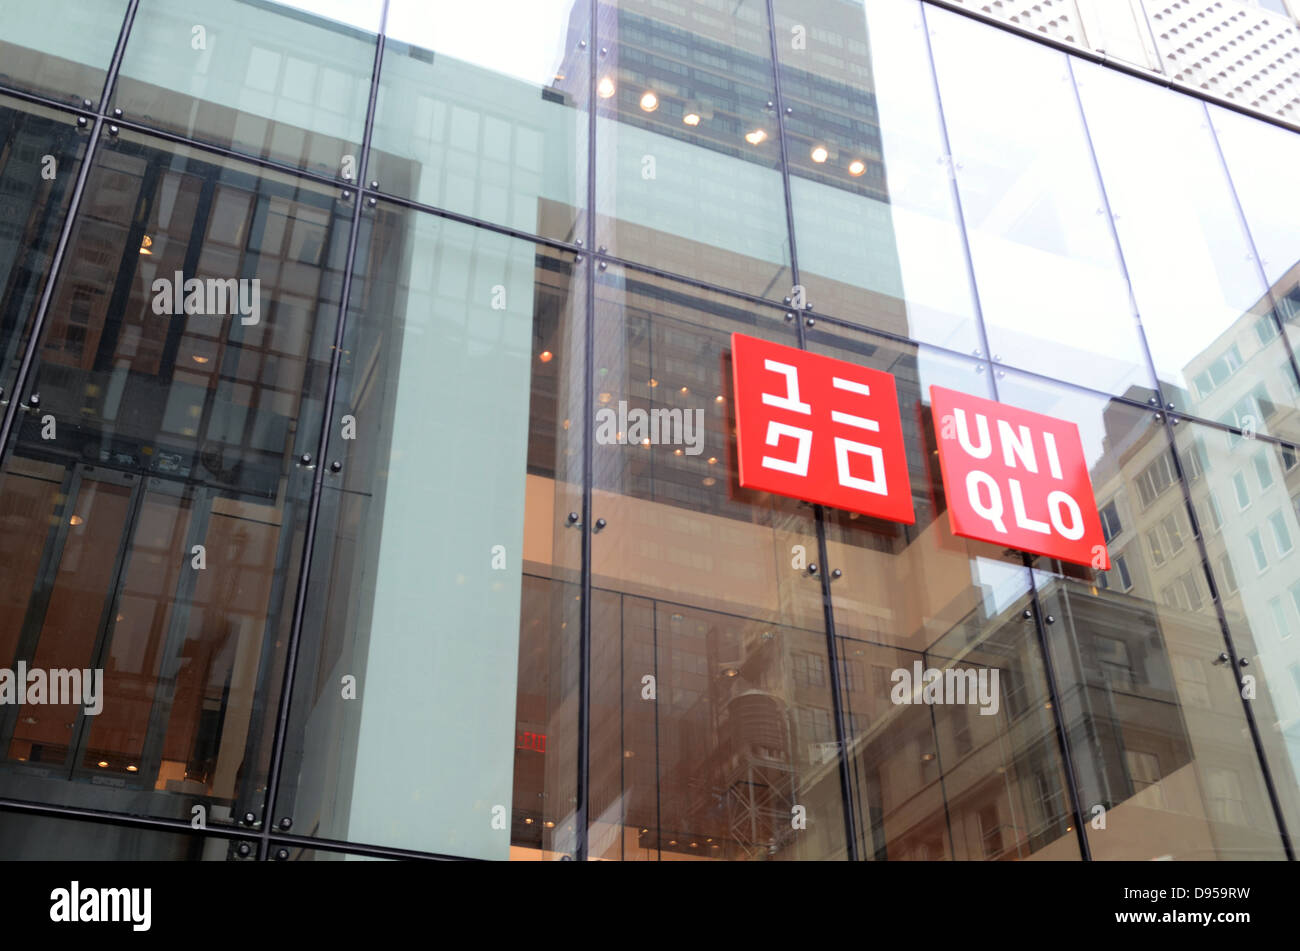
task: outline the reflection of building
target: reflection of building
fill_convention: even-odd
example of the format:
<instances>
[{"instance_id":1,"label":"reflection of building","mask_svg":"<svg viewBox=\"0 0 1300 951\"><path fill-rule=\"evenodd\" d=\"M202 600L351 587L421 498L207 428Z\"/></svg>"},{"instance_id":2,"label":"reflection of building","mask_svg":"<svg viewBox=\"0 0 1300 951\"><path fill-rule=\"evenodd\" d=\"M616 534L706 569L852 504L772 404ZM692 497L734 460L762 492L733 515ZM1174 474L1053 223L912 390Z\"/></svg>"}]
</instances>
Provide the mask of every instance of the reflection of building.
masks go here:
<instances>
[{"instance_id":1,"label":"reflection of building","mask_svg":"<svg viewBox=\"0 0 1300 951\"><path fill-rule=\"evenodd\" d=\"M1290 450L1185 418L1169 428L1142 396L1104 394L1128 359L1081 323L1064 329L1051 308L1111 272L1112 232L1057 167L1095 168L1064 56L1038 47L1024 57L1025 86L1060 92L1037 117L1072 115L1078 144L1024 160L1033 114L1007 95L1000 124L961 97L982 52L922 26L956 17L914 0L571 3L532 36L490 4L388 3L492 20L484 50L443 26L386 38L261 0L212 0L208 50L156 42L192 29L181 13L142 3L119 51L53 34L28 13L0 44L0 479L0 662L105 666L109 697L101 719L51 707L0 710L0 857L42 846L12 802L66 826L79 808L128 830L140 854L315 858L349 854L655 860L1024 860L1284 855L1262 776L1269 767L1286 811L1295 795L1300 578L1290 563L1300 471ZM738 489L727 350L733 331L784 341L894 375L917 522L904 526ZM928 397L933 383L1043 409L1099 436L1091 472L1115 565L1106 573L1045 563L949 532ZM1178 413L1276 435L1300 426L1287 350L1261 302L1183 369ZM162 319L148 307L153 278L259 278L262 322ZM704 411L704 452L593 441L591 414L620 405ZM999 671L998 710L892 702L893 672L913 666ZM1243 709L1218 610L1260 678L1260 695ZM974 128L988 153L963 163L948 134ZM994 234L1006 260L976 267L972 238ZM1273 290L1285 309L1298 305L1295 270ZM542 47L529 68L509 69L514 44ZM211 840L188 823L196 805L221 829ZM814 310L785 306L798 272ZM33 190L46 154L59 157L60 176ZM1000 262L1003 293L984 294Z\"/></svg>"},{"instance_id":2,"label":"reflection of building","mask_svg":"<svg viewBox=\"0 0 1300 951\"><path fill-rule=\"evenodd\" d=\"M1294 0L1052 0L1002 0L977 5L970 0L955 0L993 18L1166 74L1176 81L1294 120L1300 115L1300 69L1292 53L1300 34L1300 10Z\"/></svg>"}]
</instances>

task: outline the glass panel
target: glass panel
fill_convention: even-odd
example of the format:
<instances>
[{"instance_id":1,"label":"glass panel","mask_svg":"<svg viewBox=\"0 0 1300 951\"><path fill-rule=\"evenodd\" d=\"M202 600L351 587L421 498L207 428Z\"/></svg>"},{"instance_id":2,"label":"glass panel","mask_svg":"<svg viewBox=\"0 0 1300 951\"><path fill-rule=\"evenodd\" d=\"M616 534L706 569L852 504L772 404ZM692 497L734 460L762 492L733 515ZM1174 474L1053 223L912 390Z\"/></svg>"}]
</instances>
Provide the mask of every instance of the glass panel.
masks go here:
<instances>
[{"instance_id":1,"label":"glass panel","mask_svg":"<svg viewBox=\"0 0 1300 951\"><path fill-rule=\"evenodd\" d=\"M1254 245L1293 348L1300 342L1300 237L1292 210L1300 205L1300 183L1293 171L1300 162L1300 134L1223 109L1210 107L1210 116ZM1277 398L1293 408L1300 404L1296 389Z\"/></svg>"},{"instance_id":2,"label":"glass panel","mask_svg":"<svg viewBox=\"0 0 1300 951\"><path fill-rule=\"evenodd\" d=\"M801 281L817 311L967 353L981 346L969 284L967 258L959 229L921 10L913 0L869 0L864 7L835 0L775 0L776 32L783 103L794 111L784 122Z\"/></svg>"},{"instance_id":3,"label":"glass panel","mask_svg":"<svg viewBox=\"0 0 1300 951\"><path fill-rule=\"evenodd\" d=\"M228 861L251 860L240 853L240 845L248 849L250 856L256 856L257 841L165 832L19 812L0 811L0 861L75 862L166 861Z\"/></svg>"},{"instance_id":4,"label":"glass panel","mask_svg":"<svg viewBox=\"0 0 1300 951\"><path fill-rule=\"evenodd\" d=\"M582 510L581 371L585 351L584 280L572 255L382 202L364 218L308 594L278 817L289 816L301 834L479 858L554 858L573 851L576 768L576 692L581 537L566 516Z\"/></svg>"},{"instance_id":5,"label":"glass panel","mask_svg":"<svg viewBox=\"0 0 1300 951\"><path fill-rule=\"evenodd\" d=\"M85 139L69 116L6 98L0 100L0 203L0 409L9 402L23 354L21 343L30 336L29 322L34 318L46 281L85 150Z\"/></svg>"},{"instance_id":6,"label":"glass panel","mask_svg":"<svg viewBox=\"0 0 1300 951\"><path fill-rule=\"evenodd\" d=\"M951 534L930 413L930 387L935 384L989 399L990 383L984 365L820 323L808 336L813 351L894 374L905 438L916 523L905 525L839 511L828 511L828 567L843 572L831 585L836 628L841 637L846 720L849 724L855 812L861 858L879 860L930 860L1077 859L1079 855L1056 732L1050 711L1046 679L1034 627L1022 617L1029 604L1029 576L1020 554ZM958 705L929 705L898 684L915 684L918 670L967 671L985 686Z\"/></svg>"},{"instance_id":7,"label":"glass panel","mask_svg":"<svg viewBox=\"0 0 1300 951\"><path fill-rule=\"evenodd\" d=\"M766 0L717 0L675 5L646 0L612 0L597 6L598 41L597 80L597 236L611 254L756 295L779 299L790 293L788 233L780 157Z\"/></svg>"},{"instance_id":8,"label":"glass panel","mask_svg":"<svg viewBox=\"0 0 1300 951\"><path fill-rule=\"evenodd\" d=\"M1002 400L1078 424L1095 498L1120 501L1132 518L1111 540L1107 549L1115 565L1122 556L1132 586L1126 588L1098 570L1038 558L1034 581L1044 617L1093 858L1098 860L1207 859L1281 859L1285 855L1232 671L1213 662L1226 647L1198 544L1193 544L1183 485L1175 475L1167 430L1153 412L1009 372L999 383ZM1164 549L1158 560L1146 542L1158 536Z\"/></svg>"},{"instance_id":9,"label":"glass panel","mask_svg":"<svg viewBox=\"0 0 1300 951\"><path fill-rule=\"evenodd\" d=\"M570 3L525 5L503 0L468 5L450 0L398 0L390 5L376 113L370 176L384 191L545 237L569 241L586 236L580 213L586 208L589 80L589 8L585 0Z\"/></svg>"},{"instance_id":10,"label":"glass panel","mask_svg":"<svg viewBox=\"0 0 1300 951\"><path fill-rule=\"evenodd\" d=\"M50 0L37 4L16 0L0 0L0 21L5 25L0 41L0 82L81 106L84 99L98 104L130 0L99 0L91 5L78 0Z\"/></svg>"},{"instance_id":11,"label":"glass panel","mask_svg":"<svg viewBox=\"0 0 1300 951\"><path fill-rule=\"evenodd\" d=\"M1075 63L1079 90L1146 335L1165 399L1184 411L1262 432L1300 433L1295 413L1273 412L1295 381L1286 346L1272 323L1271 310L1200 101L1095 64Z\"/></svg>"},{"instance_id":12,"label":"glass panel","mask_svg":"<svg viewBox=\"0 0 1300 951\"><path fill-rule=\"evenodd\" d=\"M1145 401L1152 382L1112 233L1103 215L1104 206L1064 54L946 11L927 9L936 67L983 314L993 359L1115 394L1130 393Z\"/></svg>"},{"instance_id":13,"label":"glass panel","mask_svg":"<svg viewBox=\"0 0 1300 951\"><path fill-rule=\"evenodd\" d=\"M1263 440L1243 439L1207 426L1188 423L1179 425L1175 441L1185 470L1192 474L1191 491L1194 508L1203 512L1211 495L1224 496L1237 476L1248 484L1254 500L1248 509L1217 527L1201 518L1205 543L1236 652L1248 665L1237 671L1238 692L1248 696L1283 809L1284 818L1293 838L1300 827L1300 640L1293 635L1300 629L1300 562L1293 545L1300 535L1296 500L1300 498L1300 471L1290 450ZM1227 664L1209 667L1217 681L1234 676Z\"/></svg>"},{"instance_id":14,"label":"glass panel","mask_svg":"<svg viewBox=\"0 0 1300 951\"><path fill-rule=\"evenodd\" d=\"M379 25L378 7L367 26L360 28L280 5L251 4L242 0L141 0L111 102L126 118L245 153L339 178L362 173L358 166Z\"/></svg>"},{"instance_id":15,"label":"glass panel","mask_svg":"<svg viewBox=\"0 0 1300 951\"><path fill-rule=\"evenodd\" d=\"M606 521L592 539L591 857L674 860L832 859L845 857L844 812L836 751L820 578L806 569L818 559L812 508L792 500L739 488L735 471L728 355L733 330L794 346L796 338L780 309L761 308L613 265L598 275L596 307L595 417L592 516ZM667 415L665 425L638 437L640 412L681 412L680 427Z\"/></svg>"},{"instance_id":16,"label":"glass panel","mask_svg":"<svg viewBox=\"0 0 1300 951\"><path fill-rule=\"evenodd\" d=\"M311 473L295 461L317 447L349 215L332 190L123 132L100 148L85 191L0 482L4 524L0 571L7 580L0 602L0 662L84 674L80 701L71 681L59 692L0 708L0 795L191 820L200 808L210 826L250 811L260 815L296 579Z\"/></svg>"}]
</instances>

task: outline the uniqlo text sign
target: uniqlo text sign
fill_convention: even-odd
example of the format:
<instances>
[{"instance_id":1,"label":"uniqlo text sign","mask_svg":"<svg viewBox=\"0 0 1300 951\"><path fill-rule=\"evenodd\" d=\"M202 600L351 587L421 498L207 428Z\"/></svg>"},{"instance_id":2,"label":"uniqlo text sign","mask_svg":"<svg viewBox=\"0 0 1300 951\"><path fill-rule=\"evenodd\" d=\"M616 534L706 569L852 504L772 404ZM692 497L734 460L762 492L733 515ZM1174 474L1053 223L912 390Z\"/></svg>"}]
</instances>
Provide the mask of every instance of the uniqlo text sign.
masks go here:
<instances>
[{"instance_id":1,"label":"uniqlo text sign","mask_svg":"<svg viewBox=\"0 0 1300 951\"><path fill-rule=\"evenodd\" d=\"M1110 566L1077 425L1066 421L932 385L931 404L951 528L955 534L1106 571Z\"/></svg>"},{"instance_id":2,"label":"uniqlo text sign","mask_svg":"<svg viewBox=\"0 0 1300 951\"><path fill-rule=\"evenodd\" d=\"M735 333L731 337L740 485L893 521L913 523L915 519L894 381L891 374Z\"/></svg>"}]
</instances>

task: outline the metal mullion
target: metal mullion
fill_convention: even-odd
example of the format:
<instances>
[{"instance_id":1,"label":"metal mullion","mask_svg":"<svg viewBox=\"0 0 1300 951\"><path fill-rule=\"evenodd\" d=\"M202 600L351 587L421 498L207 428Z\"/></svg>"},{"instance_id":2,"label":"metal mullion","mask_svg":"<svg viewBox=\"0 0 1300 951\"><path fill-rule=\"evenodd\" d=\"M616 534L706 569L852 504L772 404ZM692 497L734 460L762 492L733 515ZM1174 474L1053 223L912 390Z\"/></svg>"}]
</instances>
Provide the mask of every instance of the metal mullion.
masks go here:
<instances>
[{"instance_id":1,"label":"metal mullion","mask_svg":"<svg viewBox=\"0 0 1300 951\"><path fill-rule=\"evenodd\" d=\"M938 781L950 851L950 859L954 861L958 859L952 827L951 812L943 763L942 750L935 709L935 704L928 704L930 724L935 747L934 752L936 765L938 772ZM921 653L923 667L929 668L928 656L929 652L924 649ZM957 658L945 658L954 662Z\"/></svg>"},{"instance_id":2,"label":"metal mullion","mask_svg":"<svg viewBox=\"0 0 1300 951\"><path fill-rule=\"evenodd\" d=\"M343 349L353 277L365 202L362 191L354 190L354 208L344 269L330 368L322 417L315 471L308 506L295 602L278 705L259 840L258 857L264 861L269 854L272 819L277 805L296 670L296 664L305 616L312 562L312 551L315 540L325 473L324 460L328 446ZM384 0L377 36L357 180L364 183L367 172L385 41L389 0Z\"/></svg>"},{"instance_id":3,"label":"metal mullion","mask_svg":"<svg viewBox=\"0 0 1300 951\"><path fill-rule=\"evenodd\" d=\"M594 464L593 435L594 431L595 309L595 272L591 260L585 266L583 390L583 425L582 496L580 522L580 594L577 705L577 742L575 788L573 860L587 862L589 847L590 759L591 755L590 716L592 627L592 515ZM587 42L588 60L588 115L586 219L585 237L587 248L594 254L597 248L596 225L597 61L599 0L590 0Z\"/></svg>"},{"instance_id":4,"label":"metal mullion","mask_svg":"<svg viewBox=\"0 0 1300 951\"><path fill-rule=\"evenodd\" d=\"M781 92L779 55L776 34L774 0L766 0L770 52L774 97L772 102L775 111L779 148L780 164L790 257L791 283L798 288L801 280L798 262L795 235L795 228L784 117L785 111ZM801 315L796 309L795 316L800 349L806 349Z\"/></svg>"},{"instance_id":5,"label":"metal mullion","mask_svg":"<svg viewBox=\"0 0 1300 951\"><path fill-rule=\"evenodd\" d=\"M850 743L844 712L842 676L838 655L830 577L825 514L821 505L813 505L813 516L818 555L822 570L818 579L821 590L827 657L830 675L832 714L838 751L838 766L847 860L858 861L858 853L851 773L848 759ZM780 164L790 257L791 282L794 287L801 287L801 276L798 263L787 145L784 120L785 112L781 90L779 54L776 33L774 0L766 0L770 52ZM807 351L806 324L812 310L795 308L795 299L786 297L787 313L793 315L798 348Z\"/></svg>"},{"instance_id":6,"label":"metal mullion","mask_svg":"<svg viewBox=\"0 0 1300 951\"><path fill-rule=\"evenodd\" d=\"M1052 707L1052 715L1070 806L1074 819L1074 825L1082 861L1093 861L1084 821L1085 814L1072 755L1067 725L1065 721L1061 690L1049 644L1043 610L1033 569L1033 556L1022 552L1022 559L1029 577L1030 609L1044 666L1044 674Z\"/></svg>"}]
</instances>

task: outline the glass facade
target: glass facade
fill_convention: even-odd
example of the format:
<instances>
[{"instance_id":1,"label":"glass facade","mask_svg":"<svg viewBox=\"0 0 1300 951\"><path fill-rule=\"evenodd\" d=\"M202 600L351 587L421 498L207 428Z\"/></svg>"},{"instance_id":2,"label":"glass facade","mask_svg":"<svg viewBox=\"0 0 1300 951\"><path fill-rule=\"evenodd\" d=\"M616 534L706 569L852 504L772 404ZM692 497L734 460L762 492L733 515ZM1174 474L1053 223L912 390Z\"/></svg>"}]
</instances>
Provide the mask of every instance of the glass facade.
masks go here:
<instances>
[{"instance_id":1,"label":"glass facade","mask_svg":"<svg viewBox=\"0 0 1300 951\"><path fill-rule=\"evenodd\" d=\"M1300 816L1300 206L1300 134L1284 106L1169 77L1168 36L1081 3L1079 32L1048 43L930 0L559 0L555 3L275 0L0 5L0 857L298 861L391 857L610 861L1294 859ZM916 520L906 525L741 486L731 339L738 333L892 375ZM943 428L932 386L1052 416L1078 427L1107 558L1082 566L954 534L939 460ZM899 674L999 675L986 705L900 700ZM1286 6L1225 0L1285 25ZM86 675L80 696L54 691L58 671ZM1126 67L1098 59L1104 35ZM51 672L40 696L23 677Z\"/></svg>"}]
</instances>

